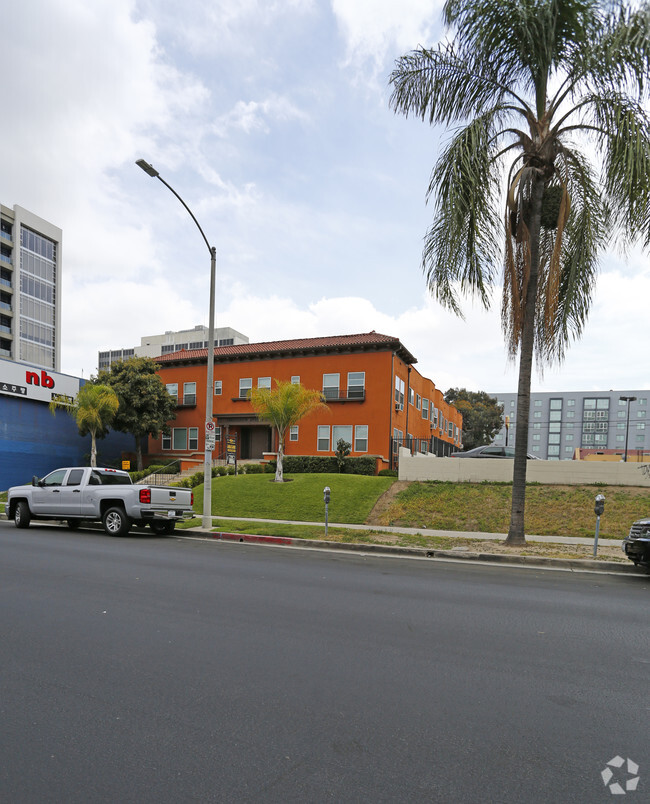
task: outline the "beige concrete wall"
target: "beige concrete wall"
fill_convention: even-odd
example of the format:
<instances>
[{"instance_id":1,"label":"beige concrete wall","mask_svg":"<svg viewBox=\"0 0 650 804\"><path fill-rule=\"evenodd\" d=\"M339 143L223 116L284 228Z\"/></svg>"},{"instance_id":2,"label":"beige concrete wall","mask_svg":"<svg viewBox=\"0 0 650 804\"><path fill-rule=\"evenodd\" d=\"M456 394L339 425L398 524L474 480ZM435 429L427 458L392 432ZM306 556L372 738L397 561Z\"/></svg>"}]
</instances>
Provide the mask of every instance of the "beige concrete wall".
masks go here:
<instances>
[{"instance_id":1,"label":"beige concrete wall","mask_svg":"<svg viewBox=\"0 0 650 804\"><path fill-rule=\"evenodd\" d=\"M571 485L601 483L620 486L644 486L650 488L650 464L572 461L554 461L528 460L527 481L546 484ZM407 449L401 448L399 459L399 479L409 481L433 480L459 482L512 482L513 459L454 458L419 455L412 457ZM647 472L642 467L647 467Z\"/></svg>"}]
</instances>

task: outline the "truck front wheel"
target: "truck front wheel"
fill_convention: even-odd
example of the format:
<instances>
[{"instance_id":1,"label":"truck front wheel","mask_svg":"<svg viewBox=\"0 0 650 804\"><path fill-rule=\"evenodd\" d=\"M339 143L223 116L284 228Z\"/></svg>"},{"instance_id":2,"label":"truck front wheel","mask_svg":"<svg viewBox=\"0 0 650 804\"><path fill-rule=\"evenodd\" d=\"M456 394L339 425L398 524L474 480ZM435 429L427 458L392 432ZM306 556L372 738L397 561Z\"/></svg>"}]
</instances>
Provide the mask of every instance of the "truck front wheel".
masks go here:
<instances>
[{"instance_id":1,"label":"truck front wheel","mask_svg":"<svg viewBox=\"0 0 650 804\"><path fill-rule=\"evenodd\" d=\"M115 536L125 536L129 531L131 524L123 509L116 506L106 510L102 518L103 527L108 535Z\"/></svg>"},{"instance_id":2,"label":"truck front wheel","mask_svg":"<svg viewBox=\"0 0 650 804\"><path fill-rule=\"evenodd\" d=\"M31 519L31 513L27 502L23 501L19 501L16 506L14 514L14 523L17 528L25 528L29 527Z\"/></svg>"}]
</instances>

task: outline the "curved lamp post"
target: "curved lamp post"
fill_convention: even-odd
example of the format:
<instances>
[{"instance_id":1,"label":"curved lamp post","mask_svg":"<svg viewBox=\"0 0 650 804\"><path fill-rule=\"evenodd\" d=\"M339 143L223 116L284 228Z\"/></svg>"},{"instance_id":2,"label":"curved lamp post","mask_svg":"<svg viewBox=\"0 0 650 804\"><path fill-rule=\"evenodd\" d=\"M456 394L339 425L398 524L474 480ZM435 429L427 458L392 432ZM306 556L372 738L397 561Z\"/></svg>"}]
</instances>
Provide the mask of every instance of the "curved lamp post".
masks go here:
<instances>
[{"instance_id":1,"label":"curved lamp post","mask_svg":"<svg viewBox=\"0 0 650 804\"><path fill-rule=\"evenodd\" d=\"M135 162L142 170L150 176L159 179L177 198L188 212L201 234L210 253L211 261L208 345L206 403L205 423L213 423L213 391L214 357L215 282L216 270L216 248L211 246L196 218L188 206L178 193L165 181L153 167L142 158ZM204 491L202 527L209 529L212 525L211 504L212 454L208 449L204 447ZM205 438L207 430L204 426L204 438Z\"/></svg>"}]
</instances>

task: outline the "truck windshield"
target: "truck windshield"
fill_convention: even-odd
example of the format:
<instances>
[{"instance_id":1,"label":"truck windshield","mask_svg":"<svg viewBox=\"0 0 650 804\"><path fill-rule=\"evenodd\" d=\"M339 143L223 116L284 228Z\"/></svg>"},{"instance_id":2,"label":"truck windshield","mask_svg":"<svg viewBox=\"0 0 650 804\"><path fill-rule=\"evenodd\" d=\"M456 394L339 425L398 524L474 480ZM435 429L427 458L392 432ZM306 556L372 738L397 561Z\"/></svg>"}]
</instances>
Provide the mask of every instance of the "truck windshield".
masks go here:
<instances>
[{"instance_id":1,"label":"truck windshield","mask_svg":"<svg viewBox=\"0 0 650 804\"><path fill-rule=\"evenodd\" d=\"M91 484L110 485L124 485L126 484L131 485L131 478L127 473L121 472L93 472L91 476Z\"/></svg>"}]
</instances>

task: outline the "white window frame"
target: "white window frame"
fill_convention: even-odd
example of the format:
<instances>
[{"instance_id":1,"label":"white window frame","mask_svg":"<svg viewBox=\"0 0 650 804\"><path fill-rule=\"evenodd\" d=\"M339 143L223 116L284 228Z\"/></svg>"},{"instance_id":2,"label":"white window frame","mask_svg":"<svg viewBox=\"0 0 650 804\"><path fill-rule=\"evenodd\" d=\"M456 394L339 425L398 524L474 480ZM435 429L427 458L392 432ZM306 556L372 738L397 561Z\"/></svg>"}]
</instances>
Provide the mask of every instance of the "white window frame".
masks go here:
<instances>
[{"instance_id":1,"label":"white window frame","mask_svg":"<svg viewBox=\"0 0 650 804\"><path fill-rule=\"evenodd\" d=\"M291 377L291 384L300 384L301 381L300 376L301 375L294 375L292 376Z\"/></svg>"},{"instance_id":2,"label":"white window frame","mask_svg":"<svg viewBox=\"0 0 650 804\"><path fill-rule=\"evenodd\" d=\"M289 435L289 440L296 443L299 439L299 425L290 426Z\"/></svg>"},{"instance_id":3,"label":"white window frame","mask_svg":"<svg viewBox=\"0 0 650 804\"><path fill-rule=\"evenodd\" d=\"M199 427L188 427L188 448L190 451L194 451L198 450L198 437Z\"/></svg>"},{"instance_id":4,"label":"white window frame","mask_svg":"<svg viewBox=\"0 0 650 804\"><path fill-rule=\"evenodd\" d=\"M365 395L365 372L361 371L357 371L355 372L348 372L347 377L347 394L348 398L363 398Z\"/></svg>"},{"instance_id":5,"label":"white window frame","mask_svg":"<svg viewBox=\"0 0 650 804\"><path fill-rule=\"evenodd\" d=\"M342 438L345 441L350 444L350 449L352 449L354 443L353 438L353 425L344 425L340 424L338 425L332 425L332 429L331 436L332 450L335 451L337 447L338 440ZM340 434L341 430L349 431L349 437Z\"/></svg>"},{"instance_id":6,"label":"white window frame","mask_svg":"<svg viewBox=\"0 0 650 804\"><path fill-rule=\"evenodd\" d=\"M187 451L187 428L172 428L172 447L173 451ZM183 442L184 446L177 446L176 441L176 435L178 432L179 436L182 432L183 436Z\"/></svg>"},{"instance_id":7,"label":"white window frame","mask_svg":"<svg viewBox=\"0 0 650 804\"><path fill-rule=\"evenodd\" d=\"M317 425L317 452L330 452L330 425ZM328 446L321 446L321 442L326 442Z\"/></svg>"},{"instance_id":8,"label":"white window frame","mask_svg":"<svg viewBox=\"0 0 650 804\"><path fill-rule=\"evenodd\" d=\"M214 383L214 395L222 395L222 380L215 380Z\"/></svg>"},{"instance_id":9,"label":"white window frame","mask_svg":"<svg viewBox=\"0 0 650 804\"><path fill-rule=\"evenodd\" d=\"M429 399L427 398L423 398L422 401L422 418L426 420L430 419L429 418Z\"/></svg>"},{"instance_id":10,"label":"white window frame","mask_svg":"<svg viewBox=\"0 0 650 804\"><path fill-rule=\"evenodd\" d=\"M168 394L178 401L178 383L169 383L165 385L167 390Z\"/></svg>"},{"instance_id":11,"label":"white window frame","mask_svg":"<svg viewBox=\"0 0 650 804\"><path fill-rule=\"evenodd\" d=\"M354 452L361 453L368 453L368 442L369 430L368 425L355 425L354 430ZM359 445L365 442L365 448Z\"/></svg>"},{"instance_id":12,"label":"white window frame","mask_svg":"<svg viewBox=\"0 0 650 804\"><path fill-rule=\"evenodd\" d=\"M183 404L188 405L196 405L196 382L183 382ZM193 387L193 390L187 390Z\"/></svg>"},{"instance_id":13,"label":"white window frame","mask_svg":"<svg viewBox=\"0 0 650 804\"><path fill-rule=\"evenodd\" d=\"M258 377L257 384L257 388L262 388L271 389L271 376L267 377Z\"/></svg>"},{"instance_id":14,"label":"white window frame","mask_svg":"<svg viewBox=\"0 0 650 804\"><path fill-rule=\"evenodd\" d=\"M323 394L326 400L329 399L338 399L340 395L340 373L328 373L323 375ZM333 384L333 378L336 378L336 385ZM334 389L336 393L331 393Z\"/></svg>"},{"instance_id":15,"label":"white window frame","mask_svg":"<svg viewBox=\"0 0 650 804\"><path fill-rule=\"evenodd\" d=\"M162 437L162 450L172 450L172 437L171 432L167 435L163 434Z\"/></svg>"},{"instance_id":16,"label":"white window frame","mask_svg":"<svg viewBox=\"0 0 650 804\"><path fill-rule=\"evenodd\" d=\"M252 377L246 378L239 378L239 398L244 399L248 398L248 392L252 390Z\"/></svg>"}]
</instances>

